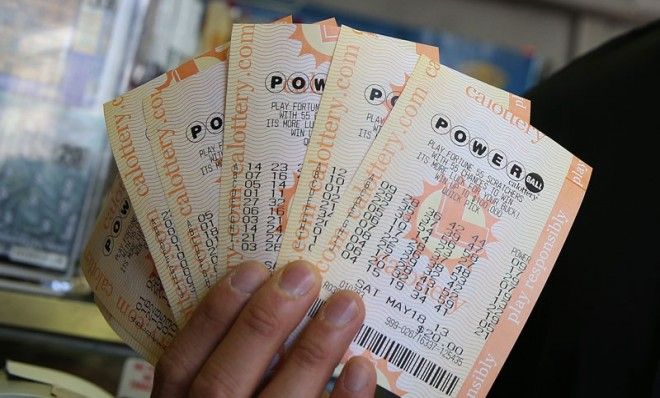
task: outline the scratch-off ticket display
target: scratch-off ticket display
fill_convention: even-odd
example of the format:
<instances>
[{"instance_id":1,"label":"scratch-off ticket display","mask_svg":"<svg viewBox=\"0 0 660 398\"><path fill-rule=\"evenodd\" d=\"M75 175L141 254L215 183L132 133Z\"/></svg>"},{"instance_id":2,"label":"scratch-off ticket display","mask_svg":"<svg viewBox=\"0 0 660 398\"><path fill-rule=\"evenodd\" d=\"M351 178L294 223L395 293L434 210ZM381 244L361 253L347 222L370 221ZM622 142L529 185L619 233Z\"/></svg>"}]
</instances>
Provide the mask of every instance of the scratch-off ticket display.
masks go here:
<instances>
[{"instance_id":1,"label":"scratch-off ticket display","mask_svg":"<svg viewBox=\"0 0 660 398\"><path fill-rule=\"evenodd\" d=\"M444 396L479 397L487 393L522 328L552 268L575 217L589 180L592 169L521 118L488 96L477 81L422 56L397 103L361 165L329 227L335 233L316 264L327 271L322 287L322 299L340 289L354 290L365 299L367 319L353 341L348 355L365 355L377 364L380 385L401 396L430 397Z\"/></svg>"}]
</instances>

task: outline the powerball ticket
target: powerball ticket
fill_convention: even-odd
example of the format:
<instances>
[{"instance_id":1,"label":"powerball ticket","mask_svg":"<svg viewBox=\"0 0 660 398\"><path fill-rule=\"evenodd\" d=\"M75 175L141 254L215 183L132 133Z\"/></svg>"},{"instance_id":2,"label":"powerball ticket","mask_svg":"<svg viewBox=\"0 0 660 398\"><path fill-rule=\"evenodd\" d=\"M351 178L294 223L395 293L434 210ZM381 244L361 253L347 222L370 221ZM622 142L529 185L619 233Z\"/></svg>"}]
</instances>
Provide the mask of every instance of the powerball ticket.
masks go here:
<instances>
[{"instance_id":1,"label":"powerball ticket","mask_svg":"<svg viewBox=\"0 0 660 398\"><path fill-rule=\"evenodd\" d=\"M148 82L104 104L104 111L110 144L118 169L133 206L155 264L164 289L178 325L182 326L191 314L199 300L191 268L183 251L181 235L176 229L160 183L160 179L146 134L146 124L143 108L143 98L153 93L156 88L164 89L168 86L185 79L222 60L215 56L215 51L211 50ZM283 23L291 23L290 16L277 21Z\"/></svg>"},{"instance_id":2,"label":"powerball ticket","mask_svg":"<svg viewBox=\"0 0 660 398\"><path fill-rule=\"evenodd\" d=\"M174 338L178 329L147 245L143 236L132 205L119 177L113 183L96 223L95 228L81 256L81 265L83 272L93 291L97 302L102 305L102 312L107 319L112 318L110 324L118 335L146 359L152 363L156 361Z\"/></svg>"},{"instance_id":3,"label":"powerball ticket","mask_svg":"<svg viewBox=\"0 0 660 398\"><path fill-rule=\"evenodd\" d=\"M142 100L158 87L162 89L173 82L193 75L200 70L192 59L177 68L104 104L104 110L110 145L121 177L133 205L144 235L155 262L158 272L178 325L183 325L198 302L197 293L190 264L183 251L180 234L176 229L162 189L156 166L146 134L146 121L144 116Z\"/></svg>"},{"instance_id":4,"label":"powerball ticket","mask_svg":"<svg viewBox=\"0 0 660 398\"><path fill-rule=\"evenodd\" d=\"M174 226L180 233L182 247L189 265L199 272L192 272L198 297L202 297L221 276L217 253L220 174L224 125L224 104L226 87L228 44L215 50L210 66L188 78L162 90L156 89L143 100L143 104L149 141L164 194Z\"/></svg>"},{"instance_id":5,"label":"powerball ticket","mask_svg":"<svg viewBox=\"0 0 660 398\"><path fill-rule=\"evenodd\" d=\"M359 31L343 25L340 31L326 85L308 147L303 167L288 212L290 216L287 222L277 263L283 265L296 259L313 259L313 253L319 238L338 204L343 193L343 189L350 181L361 160L379 131L387 115L398 98L420 55L425 54L437 60L439 56L437 48L376 34Z\"/></svg>"},{"instance_id":6,"label":"powerball ticket","mask_svg":"<svg viewBox=\"0 0 660 398\"><path fill-rule=\"evenodd\" d=\"M261 260L272 270L281 244L282 225L286 220L287 199L295 192L295 180L304 157L338 34L338 29L333 19L316 24L277 25L273 24L234 24L230 52L225 116L227 121L225 128L220 196L219 251L220 262L230 268L247 259Z\"/></svg>"},{"instance_id":7,"label":"powerball ticket","mask_svg":"<svg viewBox=\"0 0 660 398\"><path fill-rule=\"evenodd\" d=\"M137 353L147 360L151 364L155 365L162 354L160 349L156 352L152 351L144 346L136 340L130 332L126 329L120 323L103 304L100 300L95 299L95 303L99 311L106 321L117 335L121 338L123 342L133 349Z\"/></svg>"},{"instance_id":8,"label":"powerball ticket","mask_svg":"<svg viewBox=\"0 0 660 398\"><path fill-rule=\"evenodd\" d=\"M296 259L317 260L332 234L327 228L328 223L335 213L347 187L364 156L377 135L404 87L407 80L422 53L437 61L439 56L437 48L376 34L358 31L345 26L341 30L314 128L299 181L289 209L290 218L286 228L278 261L282 265ZM495 101L525 120L529 120L530 104L528 100L480 82L476 85Z\"/></svg>"},{"instance_id":9,"label":"powerball ticket","mask_svg":"<svg viewBox=\"0 0 660 398\"><path fill-rule=\"evenodd\" d=\"M380 385L403 397L485 397L534 305L572 225L590 179L591 168L483 91L479 82L422 56L393 110L362 163L328 226L333 235L316 264L327 271L322 287L321 300L339 289L350 289L363 296L367 310L366 321L352 342L348 355L366 355L377 364Z\"/></svg>"}]
</instances>

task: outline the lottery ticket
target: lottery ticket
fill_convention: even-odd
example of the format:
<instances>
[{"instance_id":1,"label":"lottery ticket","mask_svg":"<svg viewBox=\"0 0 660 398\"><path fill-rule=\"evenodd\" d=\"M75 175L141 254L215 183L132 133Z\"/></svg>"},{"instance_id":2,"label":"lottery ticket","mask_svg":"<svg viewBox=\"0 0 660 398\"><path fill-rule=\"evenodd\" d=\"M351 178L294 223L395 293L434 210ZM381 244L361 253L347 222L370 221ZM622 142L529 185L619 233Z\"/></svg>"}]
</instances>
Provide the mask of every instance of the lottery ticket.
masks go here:
<instances>
[{"instance_id":1,"label":"lottery ticket","mask_svg":"<svg viewBox=\"0 0 660 398\"><path fill-rule=\"evenodd\" d=\"M202 297L221 275L217 257L219 192L220 173L224 124L224 105L226 85L228 45L224 45L215 50L207 68L184 80L161 90L156 88L143 102L149 141L164 194L175 229L180 232L182 248L189 265L198 296Z\"/></svg>"},{"instance_id":2,"label":"lottery ticket","mask_svg":"<svg viewBox=\"0 0 660 398\"><path fill-rule=\"evenodd\" d=\"M292 217L287 224L278 261L282 265L296 259L317 260L332 234L326 228L355 172L399 96L420 55L424 54L437 61L439 56L437 48L380 35L358 31L344 26L341 30L325 89L300 178L289 211ZM530 101L478 81L476 85L492 99L525 120L529 120Z\"/></svg>"},{"instance_id":3,"label":"lottery ticket","mask_svg":"<svg viewBox=\"0 0 660 398\"><path fill-rule=\"evenodd\" d=\"M182 325L192 312L198 301L190 264L182 248L180 232L175 228L169 208L160 185L160 181L146 133L146 124L142 106L142 99L158 86L162 89L177 79L182 79L197 72L198 68L194 61L190 61L176 69L118 97L104 105L105 114L110 144L121 176L132 203L153 257L167 296L178 324Z\"/></svg>"},{"instance_id":4,"label":"lottery ticket","mask_svg":"<svg viewBox=\"0 0 660 398\"><path fill-rule=\"evenodd\" d=\"M334 19L316 24L275 25L271 24L235 24L232 31L225 116L226 120L220 190L219 253L220 262L230 268L247 259L258 259L272 269L280 247L287 200L295 190L294 175L301 167L337 38L338 30Z\"/></svg>"},{"instance_id":5,"label":"lottery ticket","mask_svg":"<svg viewBox=\"0 0 660 398\"><path fill-rule=\"evenodd\" d=\"M439 60L438 48L376 34L356 30L344 25L340 31L324 92L304 162L296 187L288 212L291 216L287 222L277 263L283 265L295 259L309 258L329 219L333 214L346 186L400 94L420 55L427 54L430 58Z\"/></svg>"},{"instance_id":6,"label":"lottery ticket","mask_svg":"<svg viewBox=\"0 0 660 398\"><path fill-rule=\"evenodd\" d=\"M334 234L316 264L325 272L321 300L339 289L351 289L364 297L367 315L346 356L363 355L374 360L379 374L379 384L398 395L414 397L485 397L536 301L570 229L588 184L591 168L493 98L481 83L422 56L395 107L356 173L327 228Z\"/></svg>"},{"instance_id":7,"label":"lottery ticket","mask_svg":"<svg viewBox=\"0 0 660 398\"><path fill-rule=\"evenodd\" d=\"M120 174L132 203L136 210L136 215L141 226L171 307L178 325L183 325L199 301L191 267L182 247L180 232L176 230L160 181L146 131L146 125L142 100L157 88L163 90L170 85L189 77L212 64L212 60L223 61L218 57L214 57L212 51L186 62L175 69L104 104L104 110L109 140ZM286 17L277 22L286 23L291 22L291 17Z\"/></svg>"},{"instance_id":8,"label":"lottery ticket","mask_svg":"<svg viewBox=\"0 0 660 398\"><path fill-rule=\"evenodd\" d=\"M97 221L94 231L82 253L81 264L83 272L95 295L95 300L102 305L104 310L113 320L110 324L118 335L138 352L153 363L169 344L176 334L178 329L147 245L142 233L133 207L119 177L113 183Z\"/></svg>"},{"instance_id":9,"label":"lottery ticket","mask_svg":"<svg viewBox=\"0 0 660 398\"><path fill-rule=\"evenodd\" d=\"M111 314L109 310L98 300L95 299L95 304L106 321L114 331L122 340L125 343L150 363L155 365L162 354L162 350L152 351L146 348L139 342L125 329L121 325Z\"/></svg>"}]
</instances>

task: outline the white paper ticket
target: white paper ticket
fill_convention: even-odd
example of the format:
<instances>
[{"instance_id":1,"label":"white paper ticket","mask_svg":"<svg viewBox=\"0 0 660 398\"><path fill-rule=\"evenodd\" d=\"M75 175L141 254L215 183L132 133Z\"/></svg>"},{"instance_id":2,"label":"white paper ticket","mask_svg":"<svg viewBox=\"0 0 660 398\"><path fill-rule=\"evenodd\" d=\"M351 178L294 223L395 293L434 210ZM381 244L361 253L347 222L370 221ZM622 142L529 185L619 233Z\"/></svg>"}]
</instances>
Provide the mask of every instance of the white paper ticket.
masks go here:
<instances>
[{"instance_id":1,"label":"white paper ticket","mask_svg":"<svg viewBox=\"0 0 660 398\"><path fill-rule=\"evenodd\" d=\"M368 317L353 341L348 355L366 355L377 364L380 385L403 397L483 397L487 393L535 303L571 227L589 181L591 168L490 96L480 82L422 57L381 131L363 161L328 226L334 235L318 261L318 266L326 271L321 297L325 298L338 289L352 289L364 297Z\"/></svg>"},{"instance_id":2,"label":"white paper ticket","mask_svg":"<svg viewBox=\"0 0 660 398\"><path fill-rule=\"evenodd\" d=\"M295 259L309 258L343 194L343 189L349 182L402 90L420 55L425 54L438 61L438 48L357 30L343 25L340 32L325 88L299 180L288 211L289 217L286 227L277 263L283 265Z\"/></svg>"},{"instance_id":3,"label":"white paper ticket","mask_svg":"<svg viewBox=\"0 0 660 398\"><path fill-rule=\"evenodd\" d=\"M153 364L176 335L178 329L149 251L130 201L120 179L116 178L108 194L92 235L85 248L81 260L82 270L95 295L95 299L103 306L106 313L114 319L110 324L118 335L134 349Z\"/></svg>"},{"instance_id":4,"label":"white paper ticket","mask_svg":"<svg viewBox=\"0 0 660 398\"><path fill-rule=\"evenodd\" d=\"M181 233L176 230L162 187L146 134L146 125L142 102L144 97L153 93L156 88L164 89L170 85L195 75L199 70L221 61L220 57L215 57L216 51L211 50L148 82L104 104L104 110L109 140L120 174L132 203L136 209L136 214L153 258L168 299L178 325L182 326L188 318L199 301L190 264L183 251ZM291 23L291 16L280 19L280 23Z\"/></svg>"},{"instance_id":5,"label":"white paper ticket","mask_svg":"<svg viewBox=\"0 0 660 398\"><path fill-rule=\"evenodd\" d=\"M225 116L226 116L220 196L219 247L220 262L230 268L247 259L256 259L264 262L272 269L281 245L282 224L285 220L286 200L295 190L295 175L302 163L327 75L338 33L334 19L316 24L277 25L273 24L234 24L230 52Z\"/></svg>"},{"instance_id":6,"label":"white paper ticket","mask_svg":"<svg viewBox=\"0 0 660 398\"><path fill-rule=\"evenodd\" d=\"M192 60L176 69L128 92L105 104L104 109L109 139L119 172L132 203L151 253L178 325L182 325L191 314L198 301L190 266L182 248L180 233L176 230L161 187L160 181L146 133L146 126L142 104L142 99L158 86L162 89L173 82L190 76L198 71L197 65Z\"/></svg>"},{"instance_id":7,"label":"white paper ticket","mask_svg":"<svg viewBox=\"0 0 660 398\"><path fill-rule=\"evenodd\" d=\"M95 304L106 321L117 335L122 339L122 341L154 366L162 354L162 350L158 349L155 353L151 351L134 338L132 334L125 329L117 319L115 319L107 308L103 304L100 300L95 299Z\"/></svg>"},{"instance_id":8,"label":"white paper ticket","mask_svg":"<svg viewBox=\"0 0 660 398\"><path fill-rule=\"evenodd\" d=\"M217 253L218 233L218 217L220 181L227 67L228 44L215 49L209 66L201 67L199 72L162 90L155 89L143 102L149 141L173 224L181 239L181 245L191 271L197 295L200 299L222 275Z\"/></svg>"},{"instance_id":9,"label":"white paper ticket","mask_svg":"<svg viewBox=\"0 0 660 398\"><path fill-rule=\"evenodd\" d=\"M317 260L333 233L326 228L362 160L404 87L421 54L438 61L438 52L436 48L371 33L362 32L346 27L342 27L312 136L299 182L289 212L292 216L287 224L278 263L283 265L295 259ZM525 120L529 120L530 101L478 81L476 86L493 100Z\"/></svg>"}]
</instances>

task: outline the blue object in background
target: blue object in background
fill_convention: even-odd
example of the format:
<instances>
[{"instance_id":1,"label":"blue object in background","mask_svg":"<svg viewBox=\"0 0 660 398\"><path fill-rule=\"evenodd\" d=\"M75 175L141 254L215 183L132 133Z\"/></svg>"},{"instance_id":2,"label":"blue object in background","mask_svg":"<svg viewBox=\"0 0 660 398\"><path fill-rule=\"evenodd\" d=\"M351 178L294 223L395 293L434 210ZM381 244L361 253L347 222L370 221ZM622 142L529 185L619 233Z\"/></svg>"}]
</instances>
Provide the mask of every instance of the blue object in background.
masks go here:
<instances>
[{"instance_id":1,"label":"blue object in background","mask_svg":"<svg viewBox=\"0 0 660 398\"><path fill-rule=\"evenodd\" d=\"M504 89L512 93L521 95L530 88L538 81L541 63L539 59L522 51L488 43L465 39L452 34L429 31L421 33L417 41L439 46L441 55L441 63L490 84Z\"/></svg>"},{"instance_id":2,"label":"blue object in background","mask_svg":"<svg viewBox=\"0 0 660 398\"><path fill-rule=\"evenodd\" d=\"M390 23L378 19L350 14L344 11L312 6L298 7L295 1L272 1L270 2L258 2L261 6L254 6L255 2L237 2L237 6L246 14L258 16L260 20L273 20L289 13L293 14L294 22L312 23L332 17L336 18L338 23L362 30L422 43L434 45L440 47L441 63L485 82L504 89L515 94L522 94L538 81L541 61L529 52L480 41L466 39L455 35L426 28L418 28Z\"/></svg>"}]
</instances>

